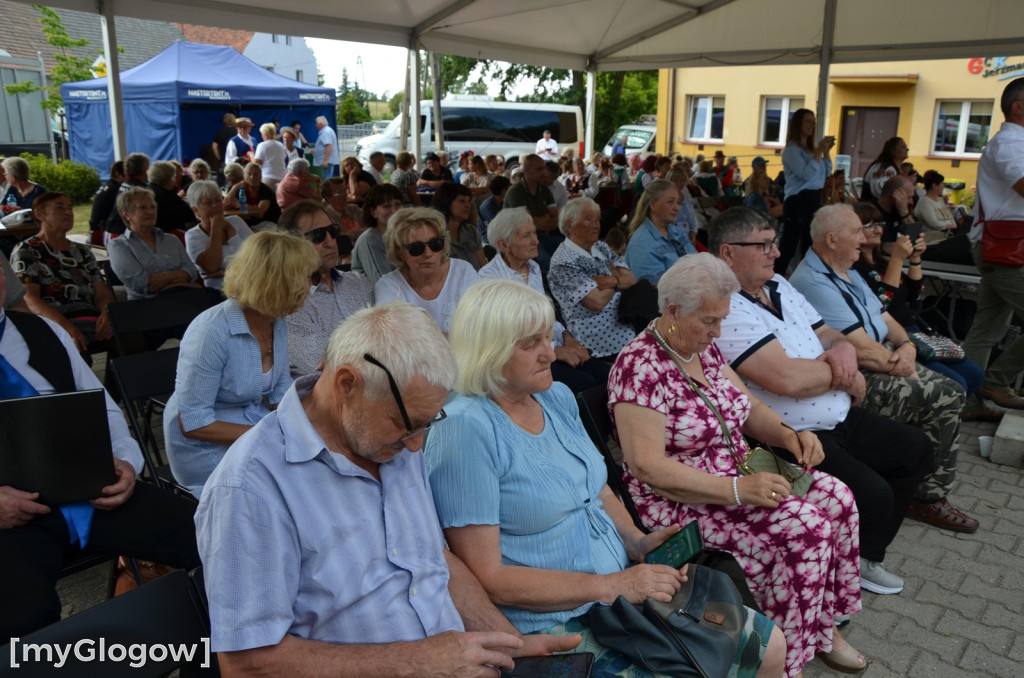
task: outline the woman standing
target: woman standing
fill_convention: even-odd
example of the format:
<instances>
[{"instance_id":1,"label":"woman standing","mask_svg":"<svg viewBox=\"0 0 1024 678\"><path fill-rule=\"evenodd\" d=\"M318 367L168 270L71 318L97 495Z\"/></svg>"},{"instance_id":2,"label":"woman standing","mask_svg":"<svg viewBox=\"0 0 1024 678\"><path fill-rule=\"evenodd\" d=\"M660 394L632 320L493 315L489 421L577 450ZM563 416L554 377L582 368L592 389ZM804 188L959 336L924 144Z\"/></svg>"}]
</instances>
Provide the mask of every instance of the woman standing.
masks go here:
<instances>
[{"instance_id":1,"label":"woman standing","mask_svg":"<svg viewBox=\"0 0 1024 678\"><path fill-rule=\"evenodd\" d=\"M288 159L288 154L283 144L276 139L276 126L269 122L260 126L260 133L263 139L255 149L254 162L260 165L262 169L262 182L269 187L272 191L276 190L278 184L285 176Z\"/></svg>"},{"instance_id":2,"label":"woman standing","mask_svg":"<svg viewBox=\"0 0 1024 678\"><path fill-rule=\"evenodd\" d=\"M663 178L652 181L640 199L629 227L629 243L626 250L625 260L633 274L639 280L646 280L656 286L663 273L683 255L696 252L685 231L675 223L680 210L680 193L673 183Z\"/></svg>"},{"instance_id":3,"label":"woman standing","mask_svg":"<svg viewBox=\"0 0 1024 678\"><path fill-rule=\"evenodd\" d=\"M825 135L815 146L815 116L809 109L799 109L793 113L789 124L786 147L783 153L783 168L785 176L782 237L779 248L781 253L775 264L775 272L785 275L791 261L798 252L802 255L810 245L809 226L815 212L821 205L825 179L831 174L832 166L829 154L835 142L835 137Z\"/></svg>"},{"instance_id":4,"label":"woman standing","mask_svg":"<svg viewBox=\"0 0 1024 678\"><path fill-rule=\"evenodd\" d=\"M199 270L205 285L215 289L221 289L225 270L228 259L239 251L244 240L253 234L246 223L237 216L224 216L224 199L216 183L208 180L192 182L187 194L187 199L199 223L185 233L185 245L189 256Z\"/></svg>"},{"instance_id":5,"label":"woman standing","mask_svg":"<svg viewBox=\"0 0 1024 678\"><path fill-rule=\"evenodd\" d=\"M488 262L483 252L482 239L478 229L470 222L473 212L471 190L462 184L447 182L440 185L435 192L431 207L442 213L446 219L450 242L451 256L465 261L478 270Z\"/></svg>"},{"instance_id":6,"label":"woman standing","mask_svg":"<svg viewBox=\"0 0 1024 678\"><path fill-rule=\"evenodd\" d=\"M880 154L869 166L864 175L860 199L867 201L876 199L881 195L884 184L892 177L903 173L901 167L909 154L909 150L905 141L899 137L892 137L886 141Z\"/></svg>"},{"instance_id":7,"label":"woman standing","mask_svg":"<svg viewBox=\"0 0 1024 678\"><path fill-rule=\"evenodd\" d=\"M181 343L174 394L168 402L163 416L166 447L174 478L198 498L208 477L231 444L273 409L290 385L286 316L302 307L309 292L309 275L319 267L320 259L310 242L279 231L267 231L249 238L228 265L222 289L229 299L200 314L187 328Z\"/></svg>"}]
</instances>

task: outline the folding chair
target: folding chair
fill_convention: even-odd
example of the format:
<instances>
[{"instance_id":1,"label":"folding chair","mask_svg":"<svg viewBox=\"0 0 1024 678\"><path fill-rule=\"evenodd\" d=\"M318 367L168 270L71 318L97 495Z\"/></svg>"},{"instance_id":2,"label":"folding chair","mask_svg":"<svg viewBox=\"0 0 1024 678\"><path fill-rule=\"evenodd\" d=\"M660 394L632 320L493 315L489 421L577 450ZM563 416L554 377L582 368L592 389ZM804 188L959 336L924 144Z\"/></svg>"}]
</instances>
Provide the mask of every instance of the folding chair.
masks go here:
<instances>
[{"instance_id":1,"label":"folding chair","mask_svg":"<svg viewBox=\"0 0 1024 678\"><path fill-rule=\"evenodd\" d=\"M157 333L165 334L169 337L176 334L180 335L196 316L221 301L215 290L197 289L144 299L110 303L107 308L118 353L123 356L145 351L145 336Z\"/></svg>"},{"instance_id":2,"label":"folding chair","mask_svg":"<svg viewBox=\"0 0 1024 678\"><path fill-rule=\"evenodd\" d=\"M112 359L107 367L113 374L123 399L130 427L143 452L146 468L154 483L163 488L178 492L186 496L192 497L184 488L175 481L169 467L161 457L159 444L151 423L152 418L157 408L162 409L174 389L179 348L123 356Z\"/></svg>"},{"instance_id":3,"label":"folding chair","mask_svg":"<svg viewBox=\"0 0 1024 678\"><path fill-rule=\"evenodd\" d=\"M209 653L201 638L208 637L208 624L198 603L192 581L185 571L175 571L122 595L18 639L15 647L5 646L0 650L7 659L0 670L0 676L6 675L31 677L57 674L74 678L91 678L100 675L110 678L155 678L166 675L175 668L189 671L189 675L211 675L202 666ZM55 673L56 656L48 657L46 651L23 649L33 645L44 648L78 646L79 652L70 651L63 666ZM137 659L127 654L130 650L137 653L142 649L147 653ZM194 651L187 659L181 649ZM82 660L92 652L92 661ZM104 657L100 662L101 646Z\"/></svg>"},{"instance_id":4,"label":"folding chair","mask_svg":"<svg viewBox=\"0 0 1024 678\"><path fill-rule=\"evenodd\" d=\"M622 469L620 460L616 458L607 445L608 439L612 436L613 426L607 406L607 387L600 384L576 395L582 422L590 437L604 458L608 471L608 485L622 502L636 525L645 533L651 532L644 525L622 479ZM735 558L727 552L706 550L695 562L723 572L731 578L743 597L744 604L756 610L760 609L749 590L744 573Z\"/></svg>"}]
</instances>

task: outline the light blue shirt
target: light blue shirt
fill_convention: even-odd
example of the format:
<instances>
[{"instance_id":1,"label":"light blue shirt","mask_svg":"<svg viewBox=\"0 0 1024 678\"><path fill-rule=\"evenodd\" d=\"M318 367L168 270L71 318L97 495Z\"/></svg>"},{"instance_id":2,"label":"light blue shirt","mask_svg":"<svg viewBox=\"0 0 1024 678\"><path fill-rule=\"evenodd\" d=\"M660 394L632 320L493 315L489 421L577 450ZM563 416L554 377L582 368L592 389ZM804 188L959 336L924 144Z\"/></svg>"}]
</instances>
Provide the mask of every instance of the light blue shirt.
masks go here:
<instances>
[{"instance_id":1,"label":"light blue shirt","mask_svg":"<svg viewBox=\"0 0 1024 678\"><path fill-rule=\"evenodd\" d=\"M884 319L881 303L861 276L853 273L850 281L844 280L817 255L813 249L809 249L804 258L794 271L789 281L812 305L827 324L846 335L862 327L871 338L882 343L889 332Z\"/></svg>"},{"instance_id":2,"label":"light blue shirt","mask_svg":"<svg viewBox=\"0 0 1024 678\"><path fill-rule=\"evenodd\" d=\"M314 165L320 167L324 161L327 145L331 146L330 154L327 161L329 164L336 165L340 164L340 157L338 143L336 134L329 124L319 130L318 136L314 148Z\"/></svg>"},{"instance_id":3,"label":"light blue shirt","mask_svg":"<svg viewBox=\"0 0 1024 678\"><path fill-rule=\"evenodd\" d=\"M116 275L124 284L129 300L154 297L158 293L148 291L148 277L153 274L183 269L189 276L189 280L193 282L198 278L198 272L179 239L158 229L154 229L156 248L152 250L145 241L128 228L120 237L112 239L108 244L108 253L111 265Z\"/></svg>"},{"instance_id":4,"label":"light blue shirt","mask_svg":"<svg viewBox=\"0 0 1024 678\"><path fill-rule=\"evenodd\" d=\"M668 225L668 237L663 236L650 219L646 219L637 229L630 238L625 255L625 261L638 280L646 280L656 286L665 271L675 263L680 256L697 252L682 228L674 223Z\"/></svg>"},{"instance_id":5,"label":"light blue shirt","mask_svg":"<svg viewBox=\"0 0 1024 678\"><path fill-rule=\"evenodd\" d=\"M549 390L534 395L545 411L544 431L536 436L521 429L489 398L460 396L446 406L447 419L432 427L425 450L434 500L443 528L471 525L499 525L502 564L608 575L622 570L629 564L625 548L598 495L607 484L606 466L582 426L575 401L568 387L556 382ZM507 607L500 608L521 633L529 633L549 628L587 611L593 602L569 610L537 612Z\"/></svg>"},{"instance_id":6,"label":"light blue shirt","mask_svg":"<svg viewBox=\"0 0 1024 678\"><path fill-rule=\"evenodd\" d=\"M186 437L181 430L192 431L217 421L255 425L270 411L268 405L278 403L291 383L289 372L287 323L283 318L274 320L274 362L270 377L270 387L265 394L260 344L251 333L241 307L230 299L200 314L188 327L181 342L174 393L167 403L163 419L166 448L174 477L198 498L206 480L224 455L228 446Z\"/></svg>"},{"instance_id":7,"label":"light blue shirt","mask_svg":"<svg viewBox=\"0 0 1024 678\"><path fill-rule=\"evenodd\" d=\"M442 539L422 456L405 451L379 467L380 482L339 454L331 453L306 416L301 399L307 396L318 378L314 375L300 379L286 393L279 407L233 445L208 482L196 513L197 537L210 604L212 651L232 651L275 645L286 635L334 643L383 643L418 640L449 630L464 629L447 587L449 578Z\"/></svg>"},{"instance_id":8,"label":"light blue shirt","mask_svg":"<svg viewBox=\"0 0 1024 678\"><path fill-rule=\"evenodd\" d=\"M784 149L782 157L785 181L784 192L784 197L788 198L806 190L820 190L824 188L825 178L832 173L832 164L830 159L814 160L812 153L794 143L790 143Z\"/></svg>"}]
</instances>

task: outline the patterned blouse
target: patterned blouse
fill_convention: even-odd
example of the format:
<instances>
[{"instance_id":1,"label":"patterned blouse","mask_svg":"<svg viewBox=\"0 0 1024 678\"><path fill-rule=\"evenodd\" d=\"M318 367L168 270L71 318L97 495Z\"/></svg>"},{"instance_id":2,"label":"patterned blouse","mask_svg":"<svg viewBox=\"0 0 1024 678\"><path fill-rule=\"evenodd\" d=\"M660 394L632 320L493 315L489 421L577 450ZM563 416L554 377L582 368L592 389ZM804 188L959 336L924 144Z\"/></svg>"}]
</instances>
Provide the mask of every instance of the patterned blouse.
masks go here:
<instances>
[{"instance_id":1,"label":"patterned blouse","mask_svg":"<svg viewBox=\"0 0 1024 678\"><path fill-rule=\"evenodd\" d=\"M68 250L55 250L35 236L21 243L13 252L11 263L22 284L35 284L40 286L40 299L58 310L71 303L83 303L94 305L95 284L103 281L101 270L89 247L72 241Z\"/></svg>"}]
</instances>

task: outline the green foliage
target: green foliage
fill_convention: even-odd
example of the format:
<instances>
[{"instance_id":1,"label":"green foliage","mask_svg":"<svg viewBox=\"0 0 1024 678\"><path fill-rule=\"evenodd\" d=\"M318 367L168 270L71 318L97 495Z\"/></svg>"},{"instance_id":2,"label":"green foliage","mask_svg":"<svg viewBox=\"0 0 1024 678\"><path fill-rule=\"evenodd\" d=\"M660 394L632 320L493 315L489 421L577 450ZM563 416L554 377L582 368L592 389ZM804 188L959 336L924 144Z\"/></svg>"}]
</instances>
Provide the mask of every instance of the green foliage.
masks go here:
<instances>
[{"instance_id":1,"label":"green foliage","mask_svg":"<svg viewBox=\"0 0 1024 678\"><path fill-rule=\"evenodd\" d=\"M393 118L396 117L401 113L401 108L404 97L404 92L398 92L389 99L389 110Z\"/></svg>"},{"instance_id":2,"label":"green foliage","mask_svg":"<svg viewBox=\"0 0 1024 678\"><path fill-rule=\"evenodd\" d=\"M644 114L657 113L658 79L658 71L630 71L624 72L597 73L595 95L596 101L594 147L599 150L621 124L631 123Z\"/></svg>"},{"instance_id":3,"label":"green foliage","mask_svg":"<svg viewBox=\"0 0 1024 678\"><path fill-rule=\"evenodd\" d=\"M66 193L77 203L89 201L100 186L100 177L95 169L83 163L68 161L61 161L56 164L47 156L24 153L20 156L28 161L30 168L30 176L31 180L43 186L48 190Z\"/></svg>"},{"instance_id":4,"label":"green foliage","mask_svg":"<svg viewBox=\"0 0 1024 678\"><path fill-rule=\"evenodd\" d=\"M346 125L370 121L371 117L369 111L362 105L358 101L354 93L350 91L344 98L338 108L338 125Z\"/></svg>"},{"instance_id":5,"label":"green foliage","mask_svg":"<svg viewBox=\"0 0 1024 678\"><path fill-rule=\"evenodd\" d=\"M32 5L40 14L40 23L48 44L59 48L59 52L54 55L56 65L49 75L48 86L43 88L30 81L7 85L3 88L9 94L27 94L42 90L45 94L41 103L43 109L53 113L63 106L60 88L63 83L92 79L92 61L68 52L70 48L86 47L90 42L86 39L71 39L57 14L52 8Z\"/></svg>"}]
</instances>

